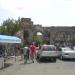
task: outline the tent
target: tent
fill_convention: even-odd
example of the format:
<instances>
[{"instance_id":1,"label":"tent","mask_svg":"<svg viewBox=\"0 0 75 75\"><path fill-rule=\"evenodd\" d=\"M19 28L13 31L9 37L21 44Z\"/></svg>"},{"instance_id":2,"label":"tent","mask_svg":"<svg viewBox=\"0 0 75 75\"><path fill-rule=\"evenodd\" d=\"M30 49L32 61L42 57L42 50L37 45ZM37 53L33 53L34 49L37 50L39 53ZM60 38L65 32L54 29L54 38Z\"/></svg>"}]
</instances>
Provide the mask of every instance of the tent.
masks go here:
<instances>
[{"instance_id":1,"label":"tent","mask_svg":"<svg viewBox=\"0 0 75 75\"><path fill-rule=\"evenodd\" d=\"M2 35L0 35L0 43L21 43L21 39L15 36Z\"/></svg>"},{"instance_id":2,"label":"tent","mask_svg":"<svg viewBox=\"0 0 75 75\"><path fill-rule=\"evenodd\" d=\"M21 43L21 39L15 36L2 35L0 35L0 43ZM4 57L0 57L0 69L4 67Z\"/></svg>"}]
</instances>

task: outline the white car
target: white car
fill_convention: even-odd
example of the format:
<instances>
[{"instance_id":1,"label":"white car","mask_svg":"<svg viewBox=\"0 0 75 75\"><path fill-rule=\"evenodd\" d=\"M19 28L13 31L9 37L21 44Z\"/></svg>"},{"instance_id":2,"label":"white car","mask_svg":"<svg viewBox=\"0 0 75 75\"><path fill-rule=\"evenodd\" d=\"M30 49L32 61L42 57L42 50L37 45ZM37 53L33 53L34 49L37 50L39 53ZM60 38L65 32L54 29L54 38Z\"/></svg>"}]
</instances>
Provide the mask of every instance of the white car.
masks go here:
<instances>
[{"instance_id":1,"label":"white car","mask_svg":"<svg viewBox=\"0 0 75 75\"><path fill-rule=\"evenodd\" d=\"M60 51L59 50L59 55L60 59L75 59L75 50L72 49L68 47L63 47L59 49Z\"/></svg>"},{"instance_id":2,"label":"white car","mask_svg":"<svg viewBox=\"0 0 75 75\"><path fill-rule=\"evenodd\" d=\"M75 50L75 47L72 48Z\"/></svg>"},{"instance_id":3,"label":"white car","mask_svg":"<svg viewBox=\"0 0 75 75\"><path fill-rule=\"evenodd\" d=\"M51 59L56 62L57 56L58 58L58 52L57 54L56 47L53 45L42 45L41 49L39 49L39 51L37 53L37 57L40 61L42 58Z\"/></svg>"}]
</instances>

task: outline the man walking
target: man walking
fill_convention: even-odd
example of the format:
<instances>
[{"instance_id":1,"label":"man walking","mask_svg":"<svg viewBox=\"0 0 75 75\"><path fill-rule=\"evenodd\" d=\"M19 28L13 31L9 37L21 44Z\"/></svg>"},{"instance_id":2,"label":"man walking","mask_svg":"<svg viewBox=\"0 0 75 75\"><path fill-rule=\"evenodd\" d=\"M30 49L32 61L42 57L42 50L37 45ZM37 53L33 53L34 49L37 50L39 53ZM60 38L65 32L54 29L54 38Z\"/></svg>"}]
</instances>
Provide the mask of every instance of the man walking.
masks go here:
<instances>
[{"instance_id":1,"label":"man walking","mask_svg":"<svg viewBox=\"0 0 75 75\"><path fill-rule=\"evenodd\" d=\"M24 55L24 63L27 63L27 61L29 58L29 54L28 47L24 47L23 51Z\"/></svg>"}]
</instances>

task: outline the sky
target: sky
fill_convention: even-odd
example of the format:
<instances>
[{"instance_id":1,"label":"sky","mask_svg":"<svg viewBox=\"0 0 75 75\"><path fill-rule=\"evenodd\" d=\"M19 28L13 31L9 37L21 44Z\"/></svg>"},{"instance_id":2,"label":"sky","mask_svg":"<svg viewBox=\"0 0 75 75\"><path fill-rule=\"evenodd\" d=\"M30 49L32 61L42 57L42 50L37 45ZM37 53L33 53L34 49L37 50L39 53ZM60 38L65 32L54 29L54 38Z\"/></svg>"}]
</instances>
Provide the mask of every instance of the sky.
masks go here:
<instances>
[{"instance_id":1,"label":"sky","mask_svg":"<svg viewBox=\"0 0 75 75\"><path fill-rule=\"evenodd\" d=\"M47 27L52 26L75 26L75 0L0 0L0 23L1 23L5 20L9 18L18 19L18 17L20 17L31 18L31 19L34 23L35 24L41 24L43 26L49 26Z\"/></svg>"}]
</instances>

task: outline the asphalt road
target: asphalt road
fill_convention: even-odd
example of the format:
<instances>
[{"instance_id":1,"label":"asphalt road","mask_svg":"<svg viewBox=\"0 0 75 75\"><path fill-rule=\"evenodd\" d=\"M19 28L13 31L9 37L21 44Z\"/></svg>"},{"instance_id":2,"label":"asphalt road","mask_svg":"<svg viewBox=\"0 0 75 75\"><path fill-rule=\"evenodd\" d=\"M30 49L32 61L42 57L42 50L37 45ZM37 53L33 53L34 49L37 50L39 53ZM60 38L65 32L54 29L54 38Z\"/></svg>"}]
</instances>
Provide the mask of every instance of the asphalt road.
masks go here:
<instances>
[{"instance_id":1,"label":"asphalt road","mask_svg":"<svg viewBox=\"0 0 75 75\"><path fill-rule=\"evenodd\" d=\"M39 63L35 61L35 63L31 63L31 61L27 62L29 63L25 65L25 64L22 63L24 62L17 62L13 65L10 66L10 67L0 70L0 75L75 75L75 61L68 61L70 60L66 61L68 60L64 61L57 60L57 62L56 63L49 61L44 61L40 63Z\"/></svg>"}]
</instances>

